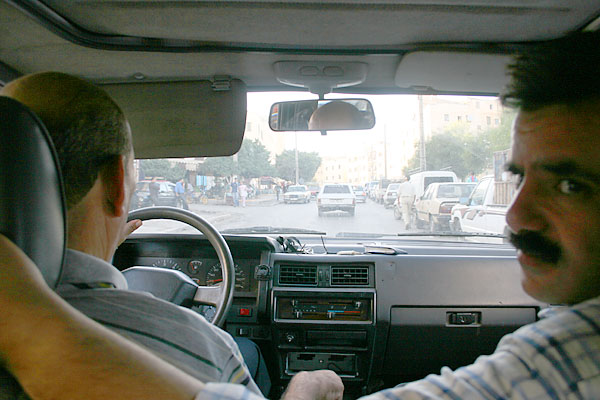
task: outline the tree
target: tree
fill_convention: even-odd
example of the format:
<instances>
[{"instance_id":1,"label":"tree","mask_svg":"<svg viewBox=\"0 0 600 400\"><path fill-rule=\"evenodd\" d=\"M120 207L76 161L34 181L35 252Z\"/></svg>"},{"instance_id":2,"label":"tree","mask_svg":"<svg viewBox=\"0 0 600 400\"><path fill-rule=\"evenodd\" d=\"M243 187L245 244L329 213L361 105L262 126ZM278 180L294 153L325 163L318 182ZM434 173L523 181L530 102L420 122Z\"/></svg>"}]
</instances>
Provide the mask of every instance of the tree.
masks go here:
<instances>
[{"instance_id":1,"label":"tree","mask_svg":"<svg viewBox=\"0 0 600 400\"><path fill-rule=\"evenodd\" d=\"M270 176L274 173L274 169L270 162L270 153L260 141L256 140L244 140L243 144L238 154L238 174L246 178L253 178L263 176Z\"/></svg>"},{"instance_id":2,"label":"tree","mask_svg":"<svg viewBox=\"0 0 600 400\"><path fill-rule=\"evenodd\" d=\"M233 157L229 156L230 157L216 157L208 158L201 164L197 166L197 173L208 176L224 177L225 176L236 175L236 166L234 163Z\"/></svg>"},{"instance_id":3,"label":"tree","mask_svg":"<svg viewBox=\"0 0 600 400\"><path fill-rule=\"evenodd\" d=\"M425 143L426 149L426 170L433 170L448 169L453 171L460 177L466 176L471 172L480 173L493 166L493 152L510 148L510 131L515 115L514 111L505 111L503 115L499 126L477 133L470 133L466 123L452 125L441 133L435 134ZM408 163L407 170L414 170L419 168L419 154L418 149Z\"/></svg>"},{"instance_id":4,"label":"tree","mask_svg":"<svg viewBox=\"0 0 600 400\"><path fill-rule=\"evenodd\" d=\"M321 163L321 159L317 152L298 152L299 179L305 182L312 181L313 178ZM295 150L286 150L276 156L276 164L277 176L288 181L295 181L295 170L296 166L295 159Z\"/></svg>"},{"instance_id":5,"label":"tree","mask_svg":"<svg viewBox=\"0 0 600 400\"><path fill-rule=\"evenodd\" d=\"M140 167L145 177L162 177L170 181L176 181L184 177L186 171L184 165L179 163L172 164L168 159L146 159L140 161Z\"/></svg>"},{"instance_id":6,"label":"tree","mask_svg":"<svg viewBox=\"0 0 600 400\"><path fill-rule=\"evenodd\" d=\"M197 172L203 175L215 176L219 177L224 176L238 175L247 178L253 178L263 176L269 176L273 174L274 169L269 160L270 154L264 145L257 140L249 140L244 140L240 149L236 156L207 158L204 163L197 167Z\"/></svg>"}]
</instances>

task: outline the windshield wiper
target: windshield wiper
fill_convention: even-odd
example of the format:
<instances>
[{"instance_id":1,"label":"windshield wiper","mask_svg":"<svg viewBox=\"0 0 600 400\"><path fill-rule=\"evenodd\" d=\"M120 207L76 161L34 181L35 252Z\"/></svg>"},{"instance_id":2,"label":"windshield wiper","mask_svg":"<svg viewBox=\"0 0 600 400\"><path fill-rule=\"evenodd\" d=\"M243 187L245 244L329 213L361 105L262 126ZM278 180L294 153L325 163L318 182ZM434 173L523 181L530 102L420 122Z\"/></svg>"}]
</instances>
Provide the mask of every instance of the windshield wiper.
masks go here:
<instances>
[{"instance_id":1,"label":"windshield wiper","mask_svg":"<svg viewBox=\"0 0 600 400\"><path fill-rule=\"evenodd\" d=\"M326 235L326 232L314 230L299 228L278 227L266 226L252 226L254 227L237 228L233 228L222 230L221 233L238 234L299 234L322 235Z\"/></svg>"},{"instance_id":2,"label":"windshield wiper","mask_svg":"<svg viewBox=\"0 0 600 400\"><path fill-rule=\"evenodd\" d=\"M396 236L432 236L455 237L479 237L502 238L506 238L506 236L502 234L493 233L477 232L455 232L444 231L440 232L405 232L397 233Z\"/></svg>"},{"instance_id":3,"label":"windshield wiper","mask_svg":"<svg viewBox=\"0 0 600 400\"><path fill-rule=\"evenodd\" d=\"M504 238L507 237L501 234L479 232L456 232L444 231L436 232L414 231L412 232L404 232L392 234L384 233L374 233L352 232L340 232L334 237L341 238L351 238L374 239L393 236L408 236L425 237L429 236L452 237L477 237Z\"/></svg>"},{"instance_id":4,"label":"windshield wiper","mask_svg":"<svg viewBox=\"0 0 600 400\"><path fill-rule=\"evenodd\" d=\"M340 232L335 235L336 238L359 238L374 239L383 237L388 236L394 236L396 235L381 233L375 233L353 232Z\"/></svg>"}]
</instances>

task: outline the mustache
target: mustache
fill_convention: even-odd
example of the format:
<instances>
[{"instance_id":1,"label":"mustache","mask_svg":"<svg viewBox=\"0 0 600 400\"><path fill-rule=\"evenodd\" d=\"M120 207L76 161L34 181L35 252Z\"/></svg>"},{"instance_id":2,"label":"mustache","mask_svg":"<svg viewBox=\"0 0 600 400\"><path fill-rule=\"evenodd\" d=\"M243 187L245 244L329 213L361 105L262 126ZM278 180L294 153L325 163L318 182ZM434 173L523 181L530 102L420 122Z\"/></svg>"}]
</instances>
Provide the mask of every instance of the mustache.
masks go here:
<instances>
[{"instance_id":1,"label":"mustache","mask_svg":"<svg viewBox=\"0 0 600 400\"><path fill-rule=\"evenodd\" d=\"M562 251L559 245L549 239L538 233L533 231L524 230L517 233L510 232L509 237L509 241L519 250L526 254L537 258L546 263L556 263L560 259Z\"/></svg>"}]
</instances>

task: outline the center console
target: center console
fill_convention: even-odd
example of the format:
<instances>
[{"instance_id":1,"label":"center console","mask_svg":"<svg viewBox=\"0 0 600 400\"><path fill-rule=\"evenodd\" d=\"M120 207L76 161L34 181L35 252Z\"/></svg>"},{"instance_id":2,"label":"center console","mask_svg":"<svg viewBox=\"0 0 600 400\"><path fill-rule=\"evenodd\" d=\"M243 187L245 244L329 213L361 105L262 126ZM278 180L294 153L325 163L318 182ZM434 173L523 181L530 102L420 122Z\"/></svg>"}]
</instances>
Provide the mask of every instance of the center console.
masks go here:
<instances>
[{"instance_id":1,"label":"center console","mask_svg":"<svg viewBox=\"0 0 600 400\"><path fill-rule=\"evenodd\" d=\"M376 295L374 285L374 264L282 263L275 267L274 285L271 295L273 345L278 355L280 382L284 385L296 372L330 368L343 378L347 391L351 390L361 394L367 382L373 350L375 326Z\"/></svg>"}]
</instances>

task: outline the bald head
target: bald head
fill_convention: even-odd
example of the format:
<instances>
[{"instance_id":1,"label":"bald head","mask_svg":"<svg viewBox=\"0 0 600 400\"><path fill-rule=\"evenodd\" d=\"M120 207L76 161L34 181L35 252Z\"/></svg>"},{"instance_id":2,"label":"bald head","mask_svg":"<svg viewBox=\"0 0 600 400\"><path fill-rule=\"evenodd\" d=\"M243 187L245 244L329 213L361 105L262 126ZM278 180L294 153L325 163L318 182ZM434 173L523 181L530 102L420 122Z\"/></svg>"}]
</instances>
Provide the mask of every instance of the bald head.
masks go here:
<instances>
[{"instance_id":1,"label":"bald head","mask_svg":"<svg viewBox=\"0 0 600 400\"><path fill-rule=\"evenodd\" d=\"M360 113L356 107L349 103L342 101L331 101L314 111L309 121L309 129L313 130L342 129L352 129L356 127L360 117Z\"/></svg>"},{"instance_id":2,"label":"bald head","mask_svg":"<svg viewBox=\"0 0 600 400\"><path fill-rule=\"evenodd\" d=\"M131 151L131 138L129 126L120 108L103 90L84 80L65 74L53 72L47 72L24 76L11 82L0 91L0 95L10 97L22 103L32 110L42 121L48 130L57 151L65 183L68 209L78 203L92 187L104 165L121 155L128 155Z\"/></svg>"}]
</instances>

